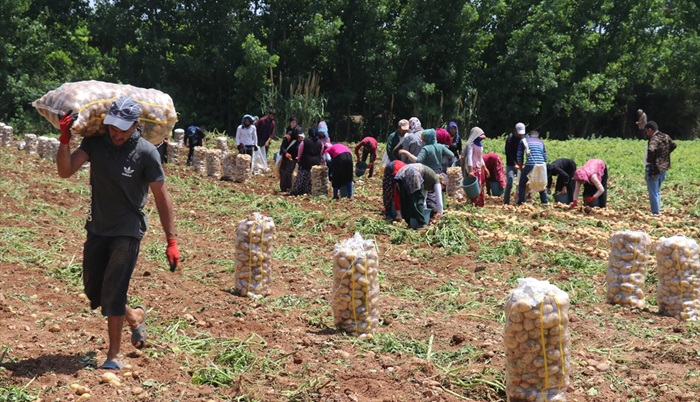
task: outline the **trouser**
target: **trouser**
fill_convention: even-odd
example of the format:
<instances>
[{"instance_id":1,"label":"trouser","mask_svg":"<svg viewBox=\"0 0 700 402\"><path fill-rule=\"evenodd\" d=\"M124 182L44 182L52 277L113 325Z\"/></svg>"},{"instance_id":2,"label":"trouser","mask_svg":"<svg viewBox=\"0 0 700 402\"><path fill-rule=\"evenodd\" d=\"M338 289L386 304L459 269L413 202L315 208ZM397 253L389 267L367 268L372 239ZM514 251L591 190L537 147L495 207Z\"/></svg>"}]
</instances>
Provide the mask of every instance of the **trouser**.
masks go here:
<instances>
[{"instance_id":1,"label":"trouser","mask_svg":"<svg viewBox=\"0 0 700 402\"><path fill-rule=\"evenodd\" d=\"M371 153L364 149L362 151L362 156L361 158L362 162L368 163L367 162L367 160ZM372 165L369 169L368 178L370 178L373 176L374 164L372 164Z\"/></svg>"},{"instance_id":2,"label":"trouser","mask_svg":"<svg viewBox=\"0 0 700 402\"><path fill-rule=\"evenodd\" d=\"M522 204L525 200L526 196L526 187L528 180L528 174L534 169L535 165L525 165L522 170L519 183L518 184L518 199L517 203L518 205ZM548 202L547 194L546 190L539 191L540 199L542 204L547 204Z\"/></svg>"},{"instance_id":3,"label":"trouser","mask_svg":"<svg viewBox=\"0 0 700 402\"><path fill-rule=\"evenodd\" d=\"M650 175L646 171L645 178L646 182L648 191L651 210L652 214L656 215L660 214L661 200L661 196L660 192L661 186L664 181L666 176L665 171L657 175Z\"/></svg>"},{"instance_id":4,"label":"trouser","mask_svg":"<svg viewBox=\"0 0 700 402\"><path fill-rule=\"evenodd\" d=\"M333 185L333 199L344 198L351 198L354 193L354 189L353 182L351 181L343 185L337 187Z\"/></svg>"},{"instance_id":5,"label":"trouser","mask_svg":"<svg viewBox=\"0 0 700 402\"><path fill-rule=\"evenodd\" d=\"M189 147L189 151L186 165L189 166L193 163L193 158L195 146L193 145Z\"/></svg>"},{"instance_id":6,"label":"trouser","mask_svg":"<svg viewBox=\"0 0 700 402\"><path fill-rule=\"evenodd\" d=\"M424 214L424 210L425 194L422 188L410 194L403 183L404 182L399 181L399 188L400 206L402 217L409 226L411 217L416 220L419 227L427 225Z\"/></svg>"},{"instance_id":7,"label":"trouser","mask_svg":"<svg viewBox=\"0 0 700 402\"><path fill-rule=\"evenodd\" d=\"M602 208L606 208L607 198L607 189L608 171L606 166L604 171L602 179L600 180L605 192L598 197L598 206ZM597 188L593 184L585 183L583 187L583 198L594 195L597 191Z\"/></svg>"},{"instance_id":8,"label":"trouser","mask_svg":"<svg viewBox=\"0 0 700 402\"><path fill-rule=\"evenodd\" d=\"M506 187L504 193L504 204L509 204L513 185L513 181L517 174L517 170L515 166L506 166Z\"/></svg>"},{"instance_id":9,"label":"trouser","mask_svg":"<svg viewBox=\"0 0 700 402\"><path fill-rule=\"evenodd\" d=\"M244 154L251 155L252 157L255 146L256 145L243 145L243 146L239 148L239 153Z\"/></svg>"}]
</instances>

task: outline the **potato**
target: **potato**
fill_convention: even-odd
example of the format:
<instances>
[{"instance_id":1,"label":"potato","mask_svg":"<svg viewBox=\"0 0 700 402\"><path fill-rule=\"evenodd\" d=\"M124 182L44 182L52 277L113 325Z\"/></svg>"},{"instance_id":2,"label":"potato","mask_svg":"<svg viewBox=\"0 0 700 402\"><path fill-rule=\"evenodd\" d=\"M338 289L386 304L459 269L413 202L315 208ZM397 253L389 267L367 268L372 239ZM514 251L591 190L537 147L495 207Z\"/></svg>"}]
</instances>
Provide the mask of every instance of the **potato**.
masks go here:
<instances>
[{"instance_id":1,"label":"potato","mask_svg":"<svg viewBox=\"0 0 700 402\"><path fill-rule=\"evenodd\" d=\"M657 302L660 314L674 317L680 320L697 321L700 314L698 310L700 306L700 249L695 241L684 236L675 236L668 238L660 238L655 245L655 251L657 262L658 279L657 294Z\"/></svg>"},{"instance_id":2,"label":"potato","mask_svg":"<svg viewBox=\"0 0 700 402\"><path fill-rule=\"evenodd\" d=\"M236 233L236 256L234 277L235 293L256 299L270 294L271 276L272 266L270 262L275 236L275 225L272 219L256 212L250 218L239 221Z\"/></svg>"}]
</instances>

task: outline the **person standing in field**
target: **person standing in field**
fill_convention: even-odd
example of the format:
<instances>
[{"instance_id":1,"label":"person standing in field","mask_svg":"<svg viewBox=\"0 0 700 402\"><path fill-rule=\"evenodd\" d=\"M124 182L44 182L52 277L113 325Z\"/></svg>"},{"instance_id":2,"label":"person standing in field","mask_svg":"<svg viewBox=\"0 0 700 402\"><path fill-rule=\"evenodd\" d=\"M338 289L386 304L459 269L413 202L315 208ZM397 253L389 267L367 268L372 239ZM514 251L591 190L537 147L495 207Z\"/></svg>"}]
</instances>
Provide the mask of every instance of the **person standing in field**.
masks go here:
<instances>
[{"instance_id":1,"label":"person standing in field","mask_svg":"<svg viewBox=\"0 0 700 402\"><path fill-rule=\"evenodd\" d=\"M647 121L647 116L645 112L641 109L637 109L638 119L635 124L636 124L638 128L638 132L641 138L645 138L645 132Z\"/></svg>"},{"instance_id":2,"label":"person standing in field","mask_svg":"<svg viewBox=\"0 0 700 402\"><path fill-rule=\"evenodd\" d=\"M311 168L314 166L325 164L322 154L323 148L323 144L319 138L316 127L312 126L309 130L309 136L303 140L299 146L297 159L299 164L299 168L296 179L292 188L291 195L301 195L311 193L312 188L311 175Z\"/></svg>"},{"instance_id":3,"label":"person standing in field","mask_svg":"<svg viewBox=\"0 0 700 402\"><path fill-rule=\"evenodd\" d=\"M177 245L172 204L165 183L165 176L155 147L141 136L137 129L141 106L130 97L121 97L112 103L104 122L108 130L108 136L84 137L78 149L71 153L70 146L70 130L74 117L69 110L60 120L60 144L57 156L57 172L61 178L71 177L85 162L90 161L90 206L85 227L87 235L83 251L83 278L84 290L92 309L99 307L107 319L109 345L105 362L98 368L105 369L119 369L123 366L117 360L120 350L123 325L125 320L131 329L131 341L133 346L140 349L146 344L146 309L143 305L132 308L126 305L129 283L138 258L141 240L147 229L147 220L143 210L150 189L153 194L167 243L166 254L172 272L177 269L180 253Z\"/></svg>"},{"instance_id":4,"label":"person standing in field","mask_svg":"<svg viewBox=\"0 0 700 402\"><path fill-rule=\"evenodd\" d=\"M475 197L469 199L472 204L478 207L483 207L485 204L484 189L486 178L490 173L488 172L483 159L483 146L482 141L486 136L481 128L474 127L470 130L470 134L463 150L461 157L461 161L463 174L477 178L481 192Z\"/></svg>"},{"instance_id":5,"label":"person standing in field","mask_svg":"<svg viewBox=\"0 0 700 402\"><path fill-rule=\"evenodd\" d=\"M646 133L649 139L645 160L645 179L647 186L652 214L656 215L660 214L661 200L661 186L665 179L666 172L671 166L670 155L677 147L676 143L666 134L659 131L656 121L649 121L645 126Z\"/></svg>"},{"instance_id":6,"label":"person standing in field","mask_svg":"<svg viewBox=\"0 0 700 402\"><path fill-rule=\"evenodd\" d=\"M553 176L557 176L557 179L554 191L554 195L562 194L566 194L566 204L570 204L573 200L573 196L575 189L575 180L573 180L573 176L577 168L575 161L571 159L564 158L560 158L547 165L547 175L548 179L547 188L550 193L553 181Z\"/></svg>"},{"instance_id":7,"label":"person standing in field","mask_svg":"<svg viewBox=\"0 0 700 402\"><path fill-rule=\"evenodd\" d=\"M237 146L239 153L244 154L252 155L255 148L258 142L256 129L253 123L253 116L247 114L243 116L242 123L237 128L235 140L236 140Z\"/></svg>"},{"instance_id":8,"label":"person standing in field","mask_svg":"<svg viewBox=\"0 0 700 402\"><path fill-rule=\"evenodd\" d=\"M267 155L269 148L270 143L275 137L275 131L276 127L275 118L275 110L271 108L267 110L267 115L259 119L255 122L255 126L257 138L257 145L260 147L264 147Z\"/></svg>"},{"instance_id":9,"label":"person standing in field","mask_svg":"<svg viewBox=\"0 0 700 402\"><path fill-rule=\"evenodd\" d=\"M353 194L353 163L352 154L349 148L342 144L338 143L329 146L325 148L324 153L330 156L329 173L333 190L333 198L337 199L341 197L347 198L351 198Z\"/></svg>"},{"instance_id":10,"label":"person standing in field","mask_svg":"<svg viewBox=\"0 0 700 402\"><path fill-rule=\"evenodd\" d=\"M369 163L367 167L369 171L368 178L371 178L373 175L374 163L376 159L377 155L377 150L378 144L376 139L370 136L366 136L355 146L354 152L358 161L366 162L369 156ZM362 151L361 157L360 155L360 151Z\"/></svg>"},{"instance_id":11,"label":"person standing in field","mask_svg":"<svg viewBox=\"0 0 700 402\"><path fill-rule=\"evenodd\" d=\"M398 123L397 130L393 132L388 136L386 148L386 153L389 161L393 161L398 159L398 151L401 147L405 135L408 131L409 127L409 122L405 119L401 119Z\"/></svg>"},{"instance_id":12,"label":"person standing in field","mask_svg":"<svg viewBox=\"0 0 700 402\"><path fill-rule=\"evenodd\" d=\"M509 204L514 180L517 174L519 167L517 164L517 155L519 146L525 133L526 128L524 124L519 122L515 126L514 131L507 138L505 144L506 166L506 185L503 198L505 206Z\"/></svg>"},{"instance_id":13,"label":"person standing in field","mask_svg":"<svg viewBox=\"0 0 700 402\"><path fill-rule=\"evenodd\" d=\"M600 200L598 206L602 208L606 208L607 196L607 190L608 170L605 162L599 159L590 159L580 168L575 171L573 178L575 181L575 187L570 208L574 208L578 206L578 199L582 185L584 188L583 197L586 204L592 204L596 199Z\"/></svg>"},{"instance_id":14,"label":"person standing in field","mask_svg":"<svg viewBox=\"0 0 700 402\"><path fill-rule=\"evenodd\" d=\"M488 185L486 188L489 195L493 194L492 193L491 184L494 183L502 190L505 188L506 184L505 174L502 160L500 156L496 153L488 153L483 156L484 163L486 168Z\"/></svg>"},{"instance_id":15,"label":"person standing in field","mask_svg":"<svg viewBox=\"0 0 700 402\"><path fill-rule=\"evenodd\" d=\"M203 146L203 140L205 137L205 132L203 128L193 125L191 125L187 128L184 140L184 144L189 147L189 152L186 165L191 167L193 160L194 150L196 146Z\"/></svg>"},{"instance_id":16,"label":"person standing in field","mask_svg":"<svg viewBox=\"0 0 700 402\"><path fill-rule=\"evenodd\" d=\"M279 167L280 191L284 192L292 190L292 178L294 170L297 164L297 159L298 151L301 140L301 136L303 133L301 126L298 125L296 117L291 117L289 120L289 125L286 130L286 134L282 140L279 153Z\"/></svg>"},{"instance_id":17,"label":"person standing in field","mask_svg":"<svg viewBox=\"0 0 700 402\"><path fill-rule=\"evenodd\" d=\"M517 205L521 205L525 201L526 195L526 187L529 180L528 175L540 165L546 164L547 160L546 148L537 131L532 131L526 138L520 141L517 154L517 162L518 166L521 171L520 179L518 185L518 198ZM547 191L544 189L539 192L541 204L548 204ZM546 172L544 172L544 176L546 181Z\"/></svg>"},{"instance_id":18,"label":"person standing in field","mask_svg":"<svg viewBox=\"0 0 700 402\"><path fill-rule=\"evenodd\" d=\"M447 130L449 134L451 139L451 143L448 147L453 154L460 158L462 151L462 141L459 132L458 126L456 122L452 121L448 124L448 130Z\"/></svg>"}]
</instances>

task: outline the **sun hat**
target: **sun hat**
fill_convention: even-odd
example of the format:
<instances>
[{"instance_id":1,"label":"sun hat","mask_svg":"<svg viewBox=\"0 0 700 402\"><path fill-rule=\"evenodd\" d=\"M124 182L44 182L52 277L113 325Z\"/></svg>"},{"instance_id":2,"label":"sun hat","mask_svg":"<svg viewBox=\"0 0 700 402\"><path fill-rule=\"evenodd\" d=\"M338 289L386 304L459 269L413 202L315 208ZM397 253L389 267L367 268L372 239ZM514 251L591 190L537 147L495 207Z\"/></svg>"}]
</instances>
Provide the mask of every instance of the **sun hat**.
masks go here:
<instances>
[{"instance_id":1,"label":"sun hat","mask_svg":"<svg viewBox=\"0 0 700 402\"><path fill-rule=\"evenodd\" d=\"M112 125L123 131L128 130L139 118L141 109L141 105L128 96L122 96L113 102L103 123L107 125Z\"/></svg>"},{"instance_id":2,"label":"sun hat","mask_svg":"<svg viewBox=\"0 0 700 402\"><path fill-rule=\"evenodd\" d=\"M398 128L402 129L403 130L408 130L409 128L409 121L405 119L401 119L398 123Z\"/></svg>"}]
</instances>

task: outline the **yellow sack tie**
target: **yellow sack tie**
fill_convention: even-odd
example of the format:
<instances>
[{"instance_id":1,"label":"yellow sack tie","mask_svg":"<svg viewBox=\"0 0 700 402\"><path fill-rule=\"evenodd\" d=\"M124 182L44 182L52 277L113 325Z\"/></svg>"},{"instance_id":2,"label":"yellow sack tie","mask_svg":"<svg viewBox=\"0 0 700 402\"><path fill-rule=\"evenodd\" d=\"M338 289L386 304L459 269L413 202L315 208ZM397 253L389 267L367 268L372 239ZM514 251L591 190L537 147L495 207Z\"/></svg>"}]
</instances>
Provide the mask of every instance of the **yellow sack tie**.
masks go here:
<instances>
[{"instance_id":1,"label":"yellow sack tie","mask_svg":"<svg viewBox=\"0 0 700 402\"><path fill-rule=\"evenodd\" d=\"M565 383L564 379L566 378L567 372L566 374L565 357L563 347L563 334L562 317L561 308L557 300L553 296L553 299L557 308L558 318L559 338L560 360L560 365L562 372L561 380L559 386L560 389L564 387Z\"/></svg>"},{"instance_id":2,"label":"yellow sack tie","mask_svg":"<svg viewBox=\"0 0 700 402\"><path fill-rule=\"evenodd\" d=\"M351 269L350 273L351 277L351 291L350 289L351 297L351 308L353 312L353 320L355 327L355 336L357 336L359 332L356 308L354 304L355 296L354 297L355 291L355 284L356 284L354 276L355 272L356 260L357 260L356 255L353 255L353 261L351 265Z\"/></svg>"},{"instance_id":3,"label":"yellow sack tie","mask_svg":"<svg viewBox=\"0 0 700 402\"><path fill-rule=\"evenodd\" d=\"M543 394L546 395L547 389L549 386L548 359L547 361L546 346L544 332L544 315L543 311L544 305L544 299L540 306L541 338L542 351L544 362L544 368L545 374L544 381Z\"/></svg>"}]
</instances>

